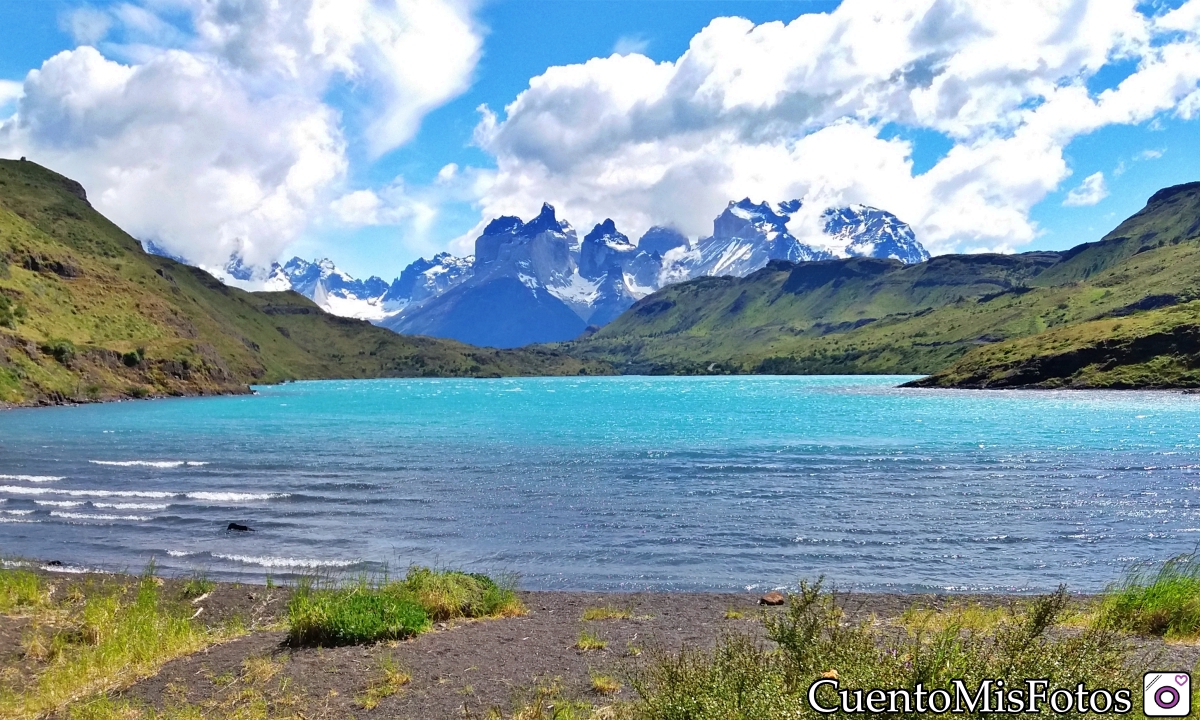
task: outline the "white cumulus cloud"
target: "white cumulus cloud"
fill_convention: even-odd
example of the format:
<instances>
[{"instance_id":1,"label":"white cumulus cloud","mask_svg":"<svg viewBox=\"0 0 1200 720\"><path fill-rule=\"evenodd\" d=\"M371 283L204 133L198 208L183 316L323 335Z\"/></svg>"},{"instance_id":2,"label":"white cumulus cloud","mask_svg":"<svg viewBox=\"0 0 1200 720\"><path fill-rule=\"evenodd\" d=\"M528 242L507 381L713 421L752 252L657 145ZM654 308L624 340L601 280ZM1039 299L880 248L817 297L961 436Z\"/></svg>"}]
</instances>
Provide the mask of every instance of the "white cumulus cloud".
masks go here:
<instances>
[{"instance_id":1,"label":"white cumulus cloud","mask_svg":"<svg viewBox=\"0 0 1200 720\"><path fill-rule=\"evenodd\" d=\"M674 224L694 237L711 232L711 220L730 200L749 196L756 200L804 199L813 218L797 217L797 233L812 232L816 214L825 206L859 202L887 208L912 225L931 251L1013 249L1039 233L1028 211L1071 175L1062 150L1075 137L1114 123L1141 123L1172 109L1183 117L1200 79L1200 40L1194 18L1198 0L1162 17L1142 15L1135 0L1015 0L1005 3L959 0L845 0L835 11L758 25L739 18L717 18L691 40L688 50L675 61L658 63L634 53L548 69L500 113L484 108L475 141L496 157L496 171L478 175L483 218L533 212L546 199L580 227L612 216L627 234L637 235L653 224ZM951 139L952 149L923 174L913 174L912 145L888 131L893 128L931 130ZM1093 95L1085 83L1110 61L1136 59L1137 70L1115 88Z\"/></svg>"},{"instance_id":2,"label":"white cumulus cloud","mask_svg":"<svg viewBox=\"0 0 1200 720\"><path fill-rule=\"evenodd\" d=\"M252 264L268 264L314 220L329 213L346 174L348 145L360 141L375 157L411 140L425 114L467 88L482 44L464 0L244 0L237 2L202 0L142 0L74 11L62 23L83 44L50 58L24 79L14 115L0 125L0 156L26 156L83 182L94 205L131 233L205 265L220 266L236 251ZM327 92L341 86L359 100L350 104L361 116L346 116L325 102ZM343 199L332 207L334 216L371 217L361 198Z\"/></svg>"},{"instance_id":3,"label":"white cumulus cloud","mask_svg":"<svg viewBox=\"0 0 1200 720\"><path fill-rule=\"evenodd\" d=\"M1095 205L1108 196L1108 192L1103 172L1097 172L1085 178L1079 186L1069 191L1063 203L1064 206L1074 207Z\"/></svg>"}]
</instances>

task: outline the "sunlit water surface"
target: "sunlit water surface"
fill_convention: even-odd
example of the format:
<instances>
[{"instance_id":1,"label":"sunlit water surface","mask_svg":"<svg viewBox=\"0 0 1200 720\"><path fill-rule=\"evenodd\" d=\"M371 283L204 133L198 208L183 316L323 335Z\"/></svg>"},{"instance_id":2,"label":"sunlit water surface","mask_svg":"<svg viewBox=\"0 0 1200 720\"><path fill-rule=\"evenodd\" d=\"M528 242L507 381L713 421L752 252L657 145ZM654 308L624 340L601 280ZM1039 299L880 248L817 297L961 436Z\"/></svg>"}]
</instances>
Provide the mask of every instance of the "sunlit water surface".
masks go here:
<instances>
[{"instance_id":1,"label":"sunlit water surface","mask_svg":"<svg viewBox=\"0 0 1200 720\"><path fill-rule=\"evenodd\" d=\"M351 572L419 563L518 573L527 589L738 589L772 587L822 575L840 586L876 590L1039 590L1065 582L1079 591L1100 589L1129 564L1193 550L1200 534L1200 398L1171 392L983 392L898 389L902 377L780 377L668 378L623 377L478 380L395 380L310 382L259 388L256 396L166 400L0 412L0 554L62 561L68 569L138 570L152 558L167 572L203 571L215 577L284 575L336 567ZM226 533L229 521L250 525L254 533Z\"/></svg>"}]
</instances>

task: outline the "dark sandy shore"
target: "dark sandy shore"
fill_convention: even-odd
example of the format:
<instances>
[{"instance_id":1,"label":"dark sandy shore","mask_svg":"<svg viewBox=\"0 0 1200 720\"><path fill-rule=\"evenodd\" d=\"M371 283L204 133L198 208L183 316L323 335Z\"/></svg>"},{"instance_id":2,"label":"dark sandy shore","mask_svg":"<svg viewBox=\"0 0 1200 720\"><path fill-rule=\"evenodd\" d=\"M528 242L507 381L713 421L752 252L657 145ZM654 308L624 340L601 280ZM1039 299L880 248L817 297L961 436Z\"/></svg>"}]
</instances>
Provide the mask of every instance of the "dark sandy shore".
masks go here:
<instances>
[{"instance_id":1,"label":"dark sandy shore","mask_svg":"<svg viewBox=\"0 0 1200 720\"><path fill-rule=\"evenodd\" d=\"M253 585L222 584L196 603L198 620L215 626L237 617L252 631L245 636L167 664L159 673L128 688L120 695L156 706L182 701L194 703L237 702L238 694L249 689L247 675L256 675L254 691L269 702L299 704L305 717L378 717L423 719L485 717L491 708L507 713L537 687L558 687L560 696L600 705L633 696L625 684L616 694L602 695L592 688L593 675L606 675L620 679L657 651L712 647L725 632L761 633L761 617L783 609L761 607L757 595L712 593L656 593L520 592L529 613L521 617L437 624L432 631L408 641L339 648L305 649L287 647L281 626L290 590ZM849 617L888 625L910 607L936 608L974 603L987 607L1003 607L1027 601L1028 597L997 595L944 595L846 594L839 601ZM370 711L362 708L359 700L389 659L411 675L411 682ZM1174 667L1191 669L1200 657L1200 646L1163 643L1146 639L1137 652ZM0 668L21 666L20 639L27 629L21 620L0 617ZM629 610L632 618L582 621L584 610L606 606ZM581 651L574 646L585 629L608 642L604 649ZM163 590L170 594L174 582L168 580Z\"/></svg>"}]
</instances>

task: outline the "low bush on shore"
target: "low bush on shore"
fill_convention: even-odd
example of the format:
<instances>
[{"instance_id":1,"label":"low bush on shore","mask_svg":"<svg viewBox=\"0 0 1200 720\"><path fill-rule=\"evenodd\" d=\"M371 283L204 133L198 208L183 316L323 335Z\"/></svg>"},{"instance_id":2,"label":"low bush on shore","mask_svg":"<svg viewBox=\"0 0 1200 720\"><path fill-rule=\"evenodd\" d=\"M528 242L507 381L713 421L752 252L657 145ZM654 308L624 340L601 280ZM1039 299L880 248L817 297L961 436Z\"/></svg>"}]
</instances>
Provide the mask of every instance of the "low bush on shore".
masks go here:
<instances>
[{"instance_id":1,"label":"low bush on shore","mask_svg":"<svg viewBox=\"0 0 1200 720\"><path fill-rule=\"evenodd\" d=\"M814 681L834 678L843 690L882 688L914 688L919 682L927 689L952 689L951 681L959 679L973 689L984 679L1003 678L1009 687L1022 685L1029 678L1047 679L1052 687L1072 687L1084 681L1089 688L1138 687L1137 679L1124 667L1125 647L1115 632L1097 625L1076 633L1048 634L1068 601L1064 590L1036 599L1022 612L997 623L989 633L975 632L952 622L933 632L903 632L891 638L867 623L847 623L833 596L803 582L799 594L791 595L786 613L765 620L767 636L776 646L768 649L749 634L729 633L712 652L694 650L657 655L651 663L630 675L630 684L638 695L627 715L638 720L724 720L732 718L778 719L820 716L810 708L806 695ZM832 688L826 685L818 697L828 706L838 705Z\"/></svg>"},{"instance_id":2,"label":"low bush on shore","mask_svg":"<svg viewBox=\"0 0 1200 720\"><path fill-rule=\"evenodd\" d=\"M498 582L485 575L447 570L434 570L428 567L412 566L404 579L395 584L394 591L411 595L423 606L434 621L442 621L459 618L506 617L524 614L525 609L515 592L515 581Z\"/></svg>"},{"instance_id":3,"label":"low bush on shore","mask_svg":"<svg viewBox=\"0 0 1200 720\"><path fill-rule=\"evenodd\" d=\"M1163 636L1170 639L1194 638L1200 635L1200 560L1194 552L1173 557L1156 570L1146 566L1135 567L1107 592L1099 610L1100 620L1115 628L1143 634Z\"/></svg>"},{"instance_id":4,"label":"low bush on shore","mask_svg":"<svg viewBox=\"0 0 1200 720\"><path fill-rule=\"evenodd\" d=\"M327 646L359 644L407 638L428 630L432 622L464 618L506 617L523 614L525 610L511 585L502 585L484 575L413 566L403 579L395 581L361 578L350 584L305 579L297 588L288 606L289 638L293 645L308 646L316 645Z\"/></svg>"}]
</instances>

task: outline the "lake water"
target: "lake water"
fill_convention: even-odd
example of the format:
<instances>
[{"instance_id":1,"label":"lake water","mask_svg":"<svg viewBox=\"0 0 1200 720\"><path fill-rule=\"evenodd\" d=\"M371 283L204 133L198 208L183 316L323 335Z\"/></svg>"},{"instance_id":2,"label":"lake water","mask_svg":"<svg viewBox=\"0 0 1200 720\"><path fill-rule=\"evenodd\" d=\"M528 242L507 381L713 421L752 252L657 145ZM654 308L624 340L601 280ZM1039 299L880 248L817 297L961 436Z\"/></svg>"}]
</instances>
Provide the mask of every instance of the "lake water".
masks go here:
<instances>
[{"instance_id":1,"label":"lake water","mask_svg":"<svg viewBox=\"0 0 1200 720\"><path fill-rule=\"evenodd\" d=\"M214 577L283 575L320 569L375 570L417 563L519 573L523 587L542 589L762 589L823 575L841 587L871 590L1042 590L1064 582L1076 590L1099 590L1129 564L1193 550L1200 539L1200 397L1174 393L988 392L898 389L901 377L761 377L669 378L624 377L479 380L394 380L309 382L259 388L256 396L164 400L0 412L0 554L62 561L69 568L140 570L152 556L167 573L201 570ZM253 526L255 533L226 533L229 521Z\"/></svg>"}]
</instances>

